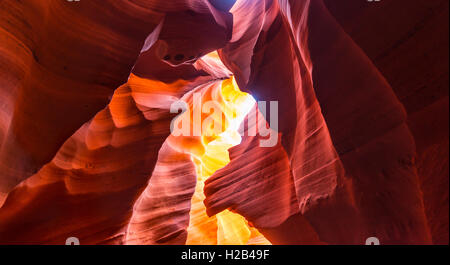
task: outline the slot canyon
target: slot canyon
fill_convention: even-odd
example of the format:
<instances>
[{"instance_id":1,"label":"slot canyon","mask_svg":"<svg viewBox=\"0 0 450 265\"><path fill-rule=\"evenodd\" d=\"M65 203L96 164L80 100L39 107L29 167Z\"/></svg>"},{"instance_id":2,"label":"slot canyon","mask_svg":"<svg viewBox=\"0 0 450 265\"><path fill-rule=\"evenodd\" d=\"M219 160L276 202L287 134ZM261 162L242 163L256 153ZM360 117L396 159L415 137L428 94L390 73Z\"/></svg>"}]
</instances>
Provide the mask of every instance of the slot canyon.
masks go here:
<instances>
[{"instance_id":1,"label":"slot canyon","mask_svg":"<svg viewBox=\"0 0 450 265\"><path fill-rule=\"evenodd\" d=\"M83 245L349 245L364 245L367 238L376 236L382 244L448 244L449 193L448 40L448 0L382 0L378 2L354 0L0 0L0 244L27 244L64 245L67 238L77 237ZM187 126L189 135L173 134L173 129ZM262 125L270 135L251 134ZM174 108L176 102L185 102L188 111ZM273 136L275 143L265 146L260 144ZM200 134L194 134L196 122L200 122ZM214 127L203 126L209 120Z\"/></svg>"}]
</instances>

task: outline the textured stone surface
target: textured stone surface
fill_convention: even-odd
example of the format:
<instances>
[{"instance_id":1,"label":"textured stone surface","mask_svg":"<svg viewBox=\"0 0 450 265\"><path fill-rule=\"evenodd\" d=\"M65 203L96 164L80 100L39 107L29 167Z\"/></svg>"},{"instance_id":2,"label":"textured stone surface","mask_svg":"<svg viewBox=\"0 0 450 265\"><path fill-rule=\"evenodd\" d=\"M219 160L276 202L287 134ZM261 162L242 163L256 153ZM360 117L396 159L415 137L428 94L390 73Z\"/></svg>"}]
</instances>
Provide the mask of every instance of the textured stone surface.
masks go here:
<instances>
[{"instance_id":1,"label":"textured stone surface","mask_svg":"<svg viewBox=\"0 0 450 265\"><path fill-rule=\"evenodd\" d=\"M448 0L385 0L375 3L356 0L240 0L229 10L234 1L206 0L96 0L71 3L64 1L0 1L0 244L21 243L63 244L68 237L77 236L83 244L177 244L202 242L190 233L205 235L222 233L210 230L209 222L216 222L215 215L230 211L245 217L252 227L249 244L259 242L256 227L272 244L363 244L368 236L377 236L383 244L448 244ZM196 90L209 97L213 88L233 74L240 88L258 100L279 102L279 142L271 148L258 146L261 136L244 136L241 144L229 149L230 163L205 180L202 199L190 201L195 192L202 192L203 184L197 185L193 157L204 151L200 138L170 138L170 122L176 114L169 112L170 104ZM193 217L192 209L204 209L195 204L203 200L208 216ZM223 63L206 54L217 50Z\"/></svg>"}]
</instances>

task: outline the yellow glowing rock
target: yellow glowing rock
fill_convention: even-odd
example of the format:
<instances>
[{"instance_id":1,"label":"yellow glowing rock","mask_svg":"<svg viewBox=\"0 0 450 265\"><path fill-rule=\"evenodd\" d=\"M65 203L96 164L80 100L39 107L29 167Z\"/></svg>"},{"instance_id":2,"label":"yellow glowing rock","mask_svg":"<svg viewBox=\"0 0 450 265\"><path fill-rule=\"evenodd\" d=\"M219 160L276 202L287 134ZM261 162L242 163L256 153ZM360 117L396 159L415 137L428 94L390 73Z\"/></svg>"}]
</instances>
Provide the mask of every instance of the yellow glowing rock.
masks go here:
<instances>
[{"instance_id":1,"label":"yellow glowing rock","mask_svg":"<svg viewBox=\"0 0 450 265\"><path fill-rule=\"evenodd\" d=\"M249 94L241 92L233 76L229 79L222 81L219 98L220 107L225 117L224 131L219 134L206 137L202 131L202 144L205 150L204 154L200 157L191 156L193 161L196 166L198 179L196 190L191 202L190 223L188 230L187 244L209 244L232 245L255 244L271 244L268 240L254 228L250 227L245 218L228 210L226 210L212 217L208 217L206 213L206 209L203 203L205 197L203 193L204 181L218 170L226 166L230 161L228 149L241 143L241 137L238 132L239 127L245 117L256 102ZM213 58L219 58L215 52L209 55Z\"/></svg>"}]
</instances>

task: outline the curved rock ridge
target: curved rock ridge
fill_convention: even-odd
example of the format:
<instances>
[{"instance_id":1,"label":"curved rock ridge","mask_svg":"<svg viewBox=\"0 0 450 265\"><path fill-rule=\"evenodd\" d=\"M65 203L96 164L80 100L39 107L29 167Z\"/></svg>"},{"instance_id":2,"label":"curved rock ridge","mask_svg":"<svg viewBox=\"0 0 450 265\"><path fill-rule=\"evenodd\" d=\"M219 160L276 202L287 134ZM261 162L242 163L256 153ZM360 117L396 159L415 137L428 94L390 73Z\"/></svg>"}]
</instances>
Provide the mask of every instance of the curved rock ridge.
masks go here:
<instances>
[{"instance_id":1,"label":"curved rock ridge","mask_svg":"<svg viewBox=\"0 0 450 265\"><path fill-rule=\"evenodd\" d=\"M107 105L115 89L125 83L144 45L151 46L152 40L159 39L157 56L162 57L177 51L172 57L179 54L186 58L193 55L196 59L209 52L217 49L225 44L230 34L227 28L231 23L231 14L226 10L218 10L207 0L174 1L148 0L108 0L80 1L76 3L65 1L44 1L35 0L20 2L7 0L1 2L1 17L2 53L2 85L1 96L6 98L5 111L7 115L2 120L0 160L0 200L19 183L34 174L45 164L50 162L63 143L79 128ZM186 51L183 41L188 37L193 41Z\"/></svg>"},{"instance_id":2,"label":"curved rock ridge","mask_svg":"<svg viewBox=\"0 0 450 265\"><path fill-rule=\"evenodd\" d=\"M108 107L98 113L93 119L82 126L62 147L52 161L42 168L39 172L23 182L10 193L6 202L0 211L0 231L2 243L31 243L62 244L70 236L78 237L83 244L112 244L134 242L124 238L133 212L133 206L147 185L156 163L159 150L170 133L170 123L176 114L170 113L170 105L184 94L194 82L205 82L202 77L187 81L182 79L170 84L138 77L132 74L127 83L116 90ZM131 221L129 231L134 228ZM38 214L44 210L46 214ZM18 223L17 218L23 220Z\"/></svg>"},{"instance_id":3,"label":"curved rock ridge","mask_svg":"<svg viewBox=\"0 0 450 265\"><path fill-rule=\"evenodd\" d=\"M192 162L190 155L177 152L170 147L166 142L159 152L158 160L147 187L135 204L132 217L127 229L126 244L185 244L187 237L187 228L189 225L191 205L191 199L194 193L196 184L196 173L194 164Z\"/></svg>"},{"instance_id":4,"label":"curved rock ridge","mask_svg":"<svg viewBox=\"0 0 450 265\"><path fill-rule=\"evenodd\" d=\"M431 243L430 233L427 225L416 168L414 164L415 149L414 140L407 123L404 109L390 86L371 62L340 27L332 17L321 1L278 1L279 11L272 24L260 33L253 52L249 82L244 88L259 100L278 100L280 107L280 130L282 134L282 143L288 155L295 185L300 212L317 232L321 241L336 244L342 243L361 244L361 240L375 234L383 243ZM214 191L207 200L215 202L225 201L218 190L227 180L222 177L222 181L212 182L204 189ZM226 64L238 53L225 47L221 54ZM238 68L235 72L239 74L244 68L231 64L229 69ZM248 211L242 214L251 220L255 213ZM237 202L232 208L243 208Z\"/></svg>"}]
</instances>

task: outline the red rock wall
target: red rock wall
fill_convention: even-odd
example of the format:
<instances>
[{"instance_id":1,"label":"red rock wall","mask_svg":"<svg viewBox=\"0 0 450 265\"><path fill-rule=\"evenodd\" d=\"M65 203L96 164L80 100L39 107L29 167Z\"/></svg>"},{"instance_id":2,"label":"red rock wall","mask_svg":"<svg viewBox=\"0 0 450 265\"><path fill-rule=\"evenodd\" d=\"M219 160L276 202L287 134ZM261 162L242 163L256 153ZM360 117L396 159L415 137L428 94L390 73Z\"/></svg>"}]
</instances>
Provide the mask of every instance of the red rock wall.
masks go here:
<instances>
[{"instance_id":1,"label":"red rock wall","mask_svg":"<svg viewBox=\"0 0 450 265\"><path fill-rule=\"evenodd\" d=\"M448 150L448 48L448 1L383 1L375 8L357 1L341 1L339 5L334 1L326 1L328 8L345 30L362 49L373 62L389 83L408 114L407 122L415 141L416 149L415 161L424 198L425 209L434 244L448 244L448 191L442 187L448 187L448 154L443 150ZM425 201L435 201L429 204Z\"/></svg>"}]
</instances>

